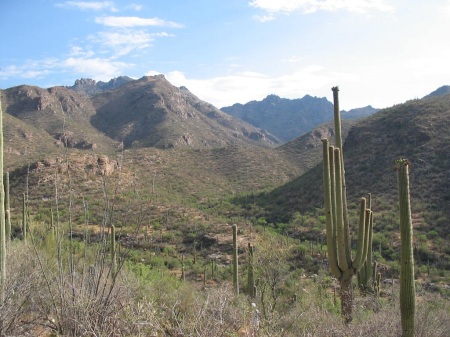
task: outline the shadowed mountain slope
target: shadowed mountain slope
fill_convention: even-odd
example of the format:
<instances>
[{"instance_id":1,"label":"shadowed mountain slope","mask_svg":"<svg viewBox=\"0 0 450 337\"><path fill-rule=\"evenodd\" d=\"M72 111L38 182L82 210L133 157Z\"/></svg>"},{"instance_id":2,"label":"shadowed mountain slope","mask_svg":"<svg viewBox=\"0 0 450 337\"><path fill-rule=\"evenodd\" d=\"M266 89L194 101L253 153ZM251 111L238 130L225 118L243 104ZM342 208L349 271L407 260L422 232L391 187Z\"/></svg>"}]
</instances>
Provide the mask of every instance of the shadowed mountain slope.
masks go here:
<instances>
[{"instance_id":1,"label":"shadowed mountain slope","mask_svg":"<svg viewBox=\"0 0 450 337\"><path fill-rule=\"evenodd\" d=\"M258 144L266 146L272 146L277 143L277 139L248 124L234 118L217 109L210 104L200 100L184 87L178 88L169 83L162 75L144 77L138 80L129 82L118 89L99 94L92 97L92 101L97 111L96 115L92 117L91 121L93 125L115 140L122 141L126 147L147 147L168 148L182 146L196 148L210 148L221 147L233 144Z\"/></svg>"}]
</instances>

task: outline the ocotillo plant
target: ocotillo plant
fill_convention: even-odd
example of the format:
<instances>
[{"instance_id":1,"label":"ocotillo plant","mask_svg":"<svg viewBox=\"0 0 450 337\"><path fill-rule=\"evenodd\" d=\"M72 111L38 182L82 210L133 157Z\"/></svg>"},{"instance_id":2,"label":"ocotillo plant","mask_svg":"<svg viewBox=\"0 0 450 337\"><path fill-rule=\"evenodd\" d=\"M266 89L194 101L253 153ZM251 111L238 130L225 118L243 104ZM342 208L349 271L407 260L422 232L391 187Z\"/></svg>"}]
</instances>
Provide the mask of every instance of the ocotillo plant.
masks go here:
<instances>
[{"instance_id":1,"label":"ocotillo plant","mask_svg":"<svg viewBox=\"0 0 450 337\"><path fill-rule=\"evenodd\" d=\"M236 296L237 295L239 295L239 291L238 272L238 255L237 234L237 226L235 223L232 227L233 231L233 284Z\"/></svg>"},{"instance_id":2,"label":"ocotillo plant","mask_svg":"<svg viewBox=\"0 0 450 337\"><path fill-rule=\"evenodd\" d=\"M5 198L3 182L3 116L1 105L1 98L0 101L0 176L2 179L0 179L0 288L1 286L0 294L0 298L2 303L4 302L5 298L6 268L6 239L5 216Z\"/></svg>"},{"instance_id":3,"label":"ocotillo plant","mask_svg":"<svg viewBox=\"0 0 450 337\"><path fill-rule=\"evenodd\" d=\"M400 304L402 332L402 337L414 337L415 315L415 296L414 273L414 265L412 239L413 230L412 226L410 200L409 177L409 161L405 159L401 159L397 161L398 184L400 213L400 229L401 251L400 291Z\"/></svg>"},{"instance_id":4,"label":"ocotillo plant","mask_svg":"<svg viewBox=\"0 0 450 337\"><path fill-rule=\"evenodd\" d=\"M255 297L255 289L254 268L253 264L254 258L254 248L249 242L248 245L248 270L247 287L247 291L250 297Z\"/></svg>"},{"instance_id":5,"label":"ocotillo plant","mask_svg":"<svg viewBox=\"0 0 450 337\"><path fill-rule=\"evenodd\" d=\"M342 155L342 146L341 123L338 99L338 88L334 86L333 90L334 102L335 142L336 146L329 146L329 139L323 139L323 173L326 220L327 246L328 258L331 271L334 276L339 280L340 286L341 308L341 313L346 323L349 323L352 319L352 304L353 300L352 285L352 281L353 277L363 265L366 259L368 251L368 247L370 222L372 218L371 210L367 208L365 197L360 199L360 215L359 220L357 253L353 260L351 253L351 245L346 196L344 163Z\"/></svg>"}]
</instances>

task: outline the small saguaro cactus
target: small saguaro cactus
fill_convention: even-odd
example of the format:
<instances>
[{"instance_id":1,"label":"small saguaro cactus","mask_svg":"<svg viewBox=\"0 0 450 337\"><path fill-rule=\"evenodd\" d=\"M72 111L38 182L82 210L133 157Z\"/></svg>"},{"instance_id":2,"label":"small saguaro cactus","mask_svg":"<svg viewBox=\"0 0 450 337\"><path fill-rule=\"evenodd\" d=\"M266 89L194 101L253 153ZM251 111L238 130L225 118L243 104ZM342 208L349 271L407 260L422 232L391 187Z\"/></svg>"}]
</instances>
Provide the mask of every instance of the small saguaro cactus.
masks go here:
<instances>
[{"instance_id":1,"label":"small saguaro cactus","mask_svg":"<svg viewBox=\"0 0 450 337\"><path fill-rule=\"evenodd\" d=\"M23 193L22 198L22 206L23 210L22 217L22 228L23 240L26 245L27 239L27 216L27 210L26 195L27 194Z\"/></svg>"},{"instance_id":2,"label":"small saguaro cactus","mask_svg":"<svg viewBox=\"0 0 450 337\"><path fill-rule=\"evenodd\" d=\"M185 273L184 258L184 254L182 254L181 259L181 278L180 276L181 281L185 281Z\"/></svg>"},{"instance_id":3,"label":"small saguaro cactus","mask_svg":"<svg viewBox=\"0 0 450 337\"><path fill-rule=\"evenodd\" d=\"M400 288L400 307L401 315L402 337L414 337L415 315L415 294L414 271L413 245L412 240L413 232L412 225L410 201L409 174L409 161L405 159L401 159L396 162L398 177L399 205L400 213L400 230L401 252Z\"/></svg>"},{"instance_id":4,"label":"small saguaro cactus","mask_svg":"<svg viewBox=\"0 0 450 337\"><path fill-rule=\"evenodd\" d=\"M361 269L357 272L358 285L360 289L363 293L375 293L374 285L376 281L377 269L377 265L376 261L373 261L372 245L373 239L373 218L370 223L368 242L368 248L367 257L365 262ZM371 210L371 195L369 192L367 200L367 208Z\"/></svg>"},{"instance_id":5,"label":"small saguaro cactus","mask_svg":"<svg viewBox=\"0 0 450 337\"><path fill-rule=\"evenodd\" d=\"M248 243L248 268L247 289L248 296L255 297L255 286L254 271L254 267L253 263L254 259L254 247L250 244L252 243Z\"/></svg>"},{"instance_id":6,"label":"small saguaro cactus","mask_svg":"<svg viewBox=\"0 0 450 337\"><path fill-rule=\"evenodd\" d=\"M338 279L340 286L341 308L341 314L347 324L352 320L352 304L353 300L352 283L353 276L357 273L364 264L367 257L369 246L369 230L372 225L373 218L371 209L369 209L365 198L360 198L360 211L358 233L358 243L356 255L354 259L352 258L351 249L350 231L348 217L346 191L344 163L342 155L342 146L341 123L338 99L338 88L334 86L333 90L334 102L335 146L330 146L328 139L323 139L323 167L324 199L326 218L327 248L328 258L331 271L334 277Z\"/></svg>"},{"instance_id":7,"label":"small saguaro cactus","mask_svg":"<svg viewBox=\"0 0 450 337\"><path fill-rule=\"evenodd\" d=\"M115 226L113 225L111 225L110 229L111 229L110 233L110 237L111 263L111 273L113 277L115 277L117 270L116 251L116 239Z\"/></svg>"},{"instance_id":8,"label":"small saguaro cactus","mask_svg":"<svg viewBox=\"0 0 450 337\"><path fill-rule=\"evenodd\" d=\"M233 231L233 284L236 296L237 295L239 295L239 291L238 272L238 255L237 234L237 225L235 224L234 223L232 227Z\"/></svg>"}]
</instances>

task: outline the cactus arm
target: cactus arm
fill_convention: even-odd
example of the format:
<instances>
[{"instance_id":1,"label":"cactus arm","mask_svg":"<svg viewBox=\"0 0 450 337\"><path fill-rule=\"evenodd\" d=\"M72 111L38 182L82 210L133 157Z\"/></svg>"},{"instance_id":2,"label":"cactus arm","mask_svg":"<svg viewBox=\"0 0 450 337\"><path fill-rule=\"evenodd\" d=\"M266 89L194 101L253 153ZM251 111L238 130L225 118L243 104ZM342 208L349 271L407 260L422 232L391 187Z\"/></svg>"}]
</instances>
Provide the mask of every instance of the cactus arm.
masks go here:
<instances>
[{"instance_id":1,"label":"cactus arm","mask_svg":"<svg viewBox=\"0 0 450 337\"><path fill-rule=\"evenodd\" d=\"M400 214L400 229L401 251L400 291L400 309L401 313L402 337L414 337L415 301L414 266L412 239L413 230L412 226L410 200L409 179L409 170L408 172L409 161L402 159L397 161L398 183Z\"/></svg>"},{"instance_id":2,"label":"cactus arm","mask_svg":"<svg viewBox=\"0 0 450 337\"><path fill-rule=\"evenodd\" d=\"M367 241L366 234L367 232L366 228L368 222L366 218L366 199L361 197L360 202L360 213L358 229L358 244L356 256L352 267L356 269L354 270L359 270L364 263L364 256L367 251L366 246L367 248Z\"/></svg>"},{"instance_id":3,"label":"cactus arm","mask_svg":"<svg viewBox=\"0 0 450 337\"><path fill-rule=\"evenodd\" d=\"M340 149L335 147L334 152L334 158L336 174L335 173L336 187L336 205L337 221L336 226L337 242L337 246L338 264L342 272L344 272L349 269L349 266L347 258L347 249L346 244L348 244L345 238L346 234L343 215L343 207L342 178L341 168Z\"/></svg>"},{"instance_id":4,"label":"cactus arm","mask_svg":"<svg viewBox=\"0 0 450 337\"><path fill-rule=\"evenodd\" d=\"M331 193L331 203L332 225L333 223L332 230L332 234L333 242L337 242L336 231L337 218L336 216L337 212L336 211L336 185L335 178L334 155L334 146L330 146L328 151L329 157L328 159L330 175ZM336 249L336 245L335 248L333 249Z\"/></svg>"},{"instance_id":5,"label":"cactus arm","mask_svg":"<svg viewBox=\"0 0 450 337\"><path fill-rule=\"evenodd\" d=\"M372 279L373 280L376 274L372 269L372 265L377 262L373 262L373 254L372 249L373 251L372 243L373 245L373 213L371 210L370 215L369 229L368 238L368 242L367 251L366 262L367 270L366 272L368 280Z\"/></svg>"},{"instance_id":6,"label":"cactus arm","mask_svg":"<svg viewBox=\"0 0 450 337\"><path fill-rule=\"evenodd\" d=\"M336 236L334 226L334 213L336 213L331 210L336 207L332 205L334 199L332 196L334 187L332 187L330 169L330 153L328 143L328 139L322 139L323 151L323 174L325 203L326 221L327 245L328 258L331 272L332 272L333 276L337 278L341 277L341 271L338 265L338 262L336 250Z\"/></svg>"}]
</instances>

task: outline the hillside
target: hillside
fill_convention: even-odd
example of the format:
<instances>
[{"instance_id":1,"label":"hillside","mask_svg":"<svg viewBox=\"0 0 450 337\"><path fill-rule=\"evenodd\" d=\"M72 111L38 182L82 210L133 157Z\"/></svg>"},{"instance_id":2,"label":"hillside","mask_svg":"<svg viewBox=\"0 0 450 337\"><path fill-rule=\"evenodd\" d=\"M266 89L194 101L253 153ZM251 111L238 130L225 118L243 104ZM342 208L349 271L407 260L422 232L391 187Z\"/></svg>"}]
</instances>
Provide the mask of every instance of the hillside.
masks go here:
<instances>
[{"instance_id":1,"label":"hillside","mask_svg":"<svg viewBox=\"0 0 450 337\"><path fill-rule=\"evenodd\" d=\"M377 222L375 232L395 225L397 202L397 185L394 161L399 158L407 158L411 163L410 169L413 224L418 234L427 236L428 232L436 233L442 239L448 239L450 235L450 210L446 205L450 199L450 182L448 175L450 164L450 135L448 131L450 127L450 94L419 100L413 100L382 110L358 123L351 128L345 141L344 149L347 190L350 202L355 204L358 199L368 193L372 193ZM320 164L307 173L280 187L253 200L262 208L270 221L277 222L289 222L296 212L303 214L314 212L323 205L322 186L322 168ZM428 246L437 249L435 241L430 241ZM317 152L322 150L317 146Z\"/></svg>"},{"instance_id":2,"label":"hillside","mask_svg":"<svg viewBox=\"0 0 450 337\"><path fill-rule=\"evenodd\" d=\"M93 96L92 101L97 113L90 119L93 125L113 139L123 142L126 147L148 147L167 148L183 146L197 148L210 148L221 147L233 144L246 144L251 143L266 146L272 146L278 142L276 138L246 123L241 122L219 110L210 104L200 100L185 88L178 88L169 83L162 75L144 77L138 80L129 82L120 88Z\"/></svg>"}]
</instances>

